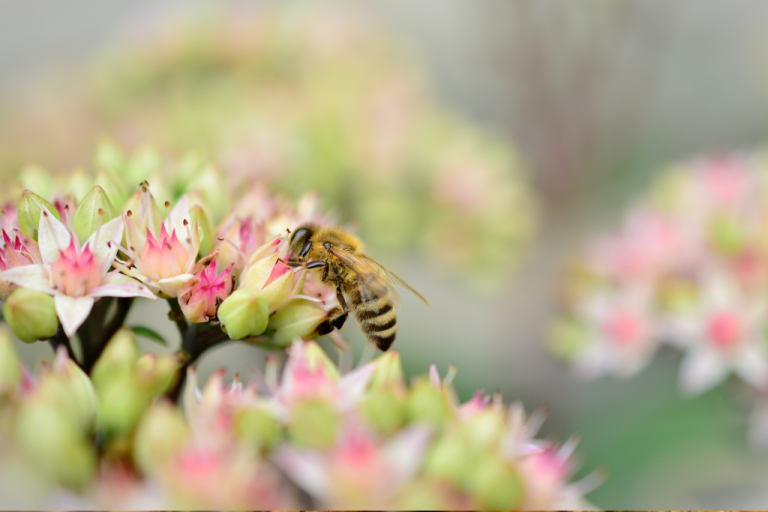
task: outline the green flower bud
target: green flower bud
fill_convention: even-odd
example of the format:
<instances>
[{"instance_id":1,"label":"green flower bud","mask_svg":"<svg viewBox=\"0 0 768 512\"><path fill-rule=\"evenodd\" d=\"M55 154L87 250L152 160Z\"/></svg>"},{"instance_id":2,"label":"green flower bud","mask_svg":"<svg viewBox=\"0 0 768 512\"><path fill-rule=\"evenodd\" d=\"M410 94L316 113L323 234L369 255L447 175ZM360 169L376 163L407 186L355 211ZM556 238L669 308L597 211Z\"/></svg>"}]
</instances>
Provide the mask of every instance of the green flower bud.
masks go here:
<instances>
[{"instance_id":1,"label":"green flower bud","mask_svg":"<svg viewBox=\"0 0 768 512\"><path fill-rule=\"evenodd\" d=\"M113 206L115 215L117 215L122 212L122 207L128 199L127 192L120 183L116 182L114 178L109 173L104 170L100 170L96 176L96 185L101 187Z\"/></svg>"},{"instance_id":2,"label":"green flower bud","mask_svg":"<svg viewBox=\"0 0 768 512\"><path fill-rule=\"evenodd\" d=\"M28 462L45 477L72 488L77 489L84 487L94 476L96 468L96 453L85 437L64 415L61 408L40 400L33 399L22 403L15 421L15 433L16 445Z\"/></svg>"},{"instance_id":3,"label":"green flower bud","mask_svg":"<svg viewBox=\"0 0 768 512\"><path fill-rule=\"evenodd\" d=\"M447 480L458 486L465 486L477 463L485 455L481 447L469 443L459 431L454 430L445 434L436 442L427 458L425 466L425 474L443 480Z\"/></svg>"},{"instance_id":4,"label":"green flower bud","mask_svg":"<svg viewBox=\"0 0 768 512\"><path fill-rule=\"evenodd\" d=\"M505 430L505 419L501 410L496 408L489 408L477 413L466 422L461 428L468 442L480 447L489 448L496 446Z\"/></svg>"},{"instance_id":5,"label":"green flower bud","mask_svg":"<svg viewBox=\"0 0 768 512\"><path fill-rule=\"evenodd\" d=\"M145 234L148 227L154 233L159 233L161 225L165 215L161 215L154 197L143 182L138 191L129 197L123 208L124 212L131 211L133 220L141 233ZM149 206L146 212L142 205L142 201L149 201Z\"/></svg>"},{"instance_id":6,"label":"green flower bud","mask_svg":"<svg viewBox=\"0 0 768 512\"><path fill-rule=\"evenodd\" d=\"M8 297L3 306L3 317L18 338L27 343L32 343L39 340L50 338L56 334L58 327L58 321L53 298L47 294L26 288L18 288Z\"/></svg>"},{"instance_id":7,"label":"green flower bud","mask_svg":"<svg viewBox=\"0 0 768 512\"><path fill-rule=\"evenodd\" d=\"M246 288L258 292L262 290L274 267L279 256L276 253L252 263L246 270L242 278L240 288Z\"/></svg>"},{"instance_id":8,"label":"green flower bud","mask_svg":"<svg viewBox=\"0 0 768 512\"><path fill-rule=\"evenodd\" d=\"M79 201L87 195L93 185L92 177L82 169L77 169L69 174L68 179L63 188L63 192Z\"/></svg>"},{"instance_id":9,"label":"green flower bud","mask_svg":"<svg viewBox=\"0 0 768 512\"><path fill-rule=\"evenodd\" d=\"M120 375L130 375L133 371L134 365L140 355L140 351L139 346L132 332L127 329L121 329L109 340L102 354L95 364L91 373L91 377L96 388L100 390L103 384Z\"/></svg>"},{"instance_id":10,"label":"green flower bud","mask_svg":"<svg viewBox=\"0 0 768 512\"><path fill-rule=\"evenodd\" d=\"M281 431L280 426L276 419L261 408L255 407L245 407L236 411L234 421L235 434L244 444L258 452L264 452L269 450L278 444L281 439Z\"/></svg>"},{"instance_id":11,"label":"green flower bud","mask_svg":"<svg viewBox=\"0 0 768 512\"><path fill-rule=\"evenodd\" d=\"M311 337L320 323L327 317L327 313L315 304L307 300L301 299L291 299L286 306L272 316L269 321L268 332L274 343L281 345L287 345L297 338Z\"/></svg>"},{"instance_id":12,"label":"green flower bud","mask_svg":"<svg viewBox=\"0 0 768 512\"><path fill-rule=\"evenodd\" d=\"M132 154L126 163L124 174L130 183L140 183L149 179L154 174L160 171L162 166L162 161L157 151L150 147L143 147Z\"/></svg>"},{"instance_id":13,"label":"green flower bud","mask_svg":"<svg viewBox=\"0 0 768 512\"><path fill-rule=\"evenodd\" d=\"M550 329L548 339L548 346L550 351L556 356L566 361L571 360L580 353L583 348L588 344L590 340L588 331L581 322L574 318L568 317L557 319Z\"/></svg>"},{"instance_id":14,"label":"green flower bud","mask_svg":"<svg viewBox=\"0 0 768 512\"><path fill-rule=\"evenodd\" d=\"M125 163L125 157L118 146L109 140L102 140L97 147L94 158L94 167L98 169L106 171L115 181L119 182L124 177L123 170ZM113 201L117 202L117 198L110 196ZM107 188L109 194L108 186L103 188Z\"/></svg>"},{"instance_id":15,"label":"green flower bud","mask_svg":"<svg viewBox=\"0 0 768 512\"><path fill-rule=\"evenodd\" d=\"M57 209L48 201L28 189L23 191L18 207L18 219L19 225L23 233L33 239L37 240L42 207L44 206L59 220L61 220Z\"/></svg>"},{"instance_id":16,"label":"green flower bud","mask_svg":"<svg viewBox=\"0 0 768 512\"><path fill-rule=\"evenodd\" d=\"M408 400L408 416L412 421L425 423L434 428L441 428L447 423L451 415L451 408L446 395L443 390L435 388L427 379L421 378L414 383Z\"/></svg>"},{"instance_id":17,"label":"green flower bud","mask_svg":"<svg viewBox=\"0 0 768 512\"><path fill-rule=\"evenodd\" d=\"M200 235L200 245L199 254L204 255L210 254L212 247L214 234L210 219L201 205L195 205L190 208L190 216L192 224L196 224L198 227Z\"/></svg>"},{"instance_id":18,"label":"green flower bud","mask_svg":"<svg viewBox=\"0 0 768 512\"><path fill-rule=\"evenodd\" d=\"M224 217L227 211L231 207L227 200L228 195L223 181L220 175L214 167L208 166L203 172L199 174L193 182L189 185L189 190L199 190L205 199L206 203L211 210L215 217L220 218Z\"/></svg>"},{"instance_id":19,"label":"green flower bud","mask_svg":"<svg viewBox=\"0 0 768 512\"><path fill-rule=\"evenodd\" d=\"M235 340L262 334L267 328L269 317L268 300L250 289L240 289L231 294L220 306L217 313L223 330L228 334L230 338Z\"/></svg>"},{"instance_id":20,"label":"green flower bud","mask_svg":"<svg viewBox=\"0 0 768 512\"><path fill-rule=\"evenodd\" d=\"M407 413L405 396L403 394L393 390L373 390L368 393L359 410L361 417L372 427L385 436L391 435L405 424Z\"/></svg>"},{"instance_id":21,"label":"green flower bud","mask_svg":"<svg viewBox=\"0 0 768 512\"><path fill-rule=\"evenodd\" d=\"M483 510L514 510L520 507L523 497L524 486L519 472L496 453L488 453L473 465L473 469L468 476L467 485Z\"/></svg>"},{"instance_id":22,"label":"green flower bud","mask_svg":"<svg viewBox=\"0 0 768 512\"><path fill-rule=\"evenodd\" d=\"M157 401L147 412L140 421L135 434L133 456L137 466L145 473L160 472L166 463L170 462L178 452L185 447L189 439L189 429L181 412L168 401Z\"/></svg>"},{"instance_id":23,"label":"green flower bud","mask_svg":"<svg viewBox=\"0 0 768 512\"><path fill-rule=\"evenodd\" d=\"M288 437L292 445L300 449L326 449L334 446L340 427L341 420L338 413L326 402L319 400L308 400L297 403L293 406L290 420L287 426Z\"/></svg>"},{"instance_id":24,"label":"green flower bud","mask_svg":"<svg viewBox=\"0 0 768 512\"><path fill-rule=\"evenodd\" d=\"M76 233L81 244L84 244L87 240L96 230L100 224L104 224L116 217L115 210L109 198L101 187L96 184L90 191L81 201L73 217L73 225Z\"/></svg>"},{"instance_id":25,"label":"green flower bud","mask_svg":"<svg viewBox=\"0 0 768 512\"><path fill-rule=\"evenodd\" d=\"M0 327L0 395L6 392L11 392L15 390L20 383L21 377L21 370L19 364L19 357L14 347L13 341L7 329Z\"/></svg>"},{"instance_id":26,"label":"green flower bud","mask_svg":"<svg viewBox=\"0 0 768 512\"><path fill-rule=\"evenodd\" d=\"M99 387L99 400L98 409L99 427L104 433L118 437L131 431L154 399L154 395L137 384L132 376L113 377Z\"/></svg>"},{"instance_id":27,"label":"green flower bud","mask_svg":"<svg viewBox=\"0 0 768 512\"><path fill-rule=\"evenodd\" d=\"M149 352L140 357L136 362L135 373L139 384L155 396L163 394L175 383L179 367L179 359L173 354L165 354L158 356Z\"/></svg>"},{"instance_id":28,"label":"green flower bud","mask_svg":"<svg viewBox=\"0 0 768 512\"><path fill-rule=\"evenodd\" d=\"M742 251L749 241L751 236L741 219L731 216L722 215L715 218L712 222L710 233L712 244L717 251L727 256L733 256Z\"/></svg>"},{"instance_id":29,"label":"green flower bud","mask_svg":"<svg viewBox=\"0 0 768 512\"><path fill-rule=\"evenodd\" d=\"M377 358L376 363L376 368L371 378L370 387L371 390L389 389L404 389L405 381L400 355L397 351L392 350Z\"/></svg>"},{"instance_id":30,"label":"green flower bud","mask_svg":"<svg viewBox=\"0 0 768 512\"><path fill-rule=\"evenodd\" d=\"M28 164L23 167L19 173L19 181L23 189L34 190L44 197L49 197L54 190L54 180L51 174L45 169L35 164Z\"/></svg>"},{"instance_id":31,"label":"green flower bud","mask_svg":"<svg viewBox=\"0 0 768 512\"><path fill-rule=\"evenodd\" d=\"M57 354L57 360L51 370L44 373L39 380L36 394L36 398L60 409L64 418L83 432L89 431L97 411L97 398L95 389L89 378L77 364L67 357L62 362Z\"/></svg>"}]
</instances>

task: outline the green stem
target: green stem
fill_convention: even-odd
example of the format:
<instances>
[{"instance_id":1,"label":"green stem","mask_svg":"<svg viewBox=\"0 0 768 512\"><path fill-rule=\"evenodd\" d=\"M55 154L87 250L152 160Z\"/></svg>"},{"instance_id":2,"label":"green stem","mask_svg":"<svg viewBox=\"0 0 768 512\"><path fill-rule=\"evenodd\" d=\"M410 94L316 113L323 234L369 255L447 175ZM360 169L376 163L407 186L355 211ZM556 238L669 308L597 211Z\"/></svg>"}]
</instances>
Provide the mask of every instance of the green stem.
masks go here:
<instances>
[{"instance_id":1,"label":"green stem","mask_svg":"<svg viewBox=\"0 0 768 512\"><path fill-rule=\"evenodd\" d=\"M59 346L65 346L67 350L69 357L77 364L82 368L82 366L76 359L70 343L69 339L66 335L61 327L59 327L56 334L48 340L55 353Z\"/></svg>"},{"instance_id":2,"label":"green stem","mask_svg":"<svg viewBox=\"0 0 768 512\"><path fill-rule=\"evenodd\" d=\"M168 315L170 319L176 323L178 329L183 341L185 336L188 329L188 325L177 298L168 298L167 301L170 307L170 311Z\"/></svg>"}]
</instances>

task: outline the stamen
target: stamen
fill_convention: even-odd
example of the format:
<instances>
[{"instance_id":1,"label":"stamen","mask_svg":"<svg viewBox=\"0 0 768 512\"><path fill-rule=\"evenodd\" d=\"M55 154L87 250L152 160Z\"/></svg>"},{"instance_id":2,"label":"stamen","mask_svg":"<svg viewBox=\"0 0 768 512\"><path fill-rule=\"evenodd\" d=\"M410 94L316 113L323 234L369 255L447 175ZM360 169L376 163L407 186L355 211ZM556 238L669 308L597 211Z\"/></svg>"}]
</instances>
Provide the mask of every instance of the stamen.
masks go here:
<instances>
[{"instance_id":1,"label":"stamen","mask_svg":"<svg viewBox=\"0 0 768 512\"><path fill-rule=\"evenodd\" d=\"M577 436L573 436L557 450L557 458L562 461L568 460L580 443L581 438Z\"/></svg>"},{"instance_id":2,"label":"stamen","mask_svg":"<svg viewBox=\"0 0 768 512\"><path fill-rule=\"evenodd\" d=\"M98 222L95 236L94 238L92 251L96 252L95 251L99 241L100 233L103 221L103 215L104 215L103 211L100 207L97 212L98 216ZM110 242L108 240L107 245L111 248Z\"/></svg>"},{"instance_id":3,"label":"stamen","mask_svg":"<svg viewBox=\"0 0 768 512\"><path fill-rule=\"evenodd\" d=\"M127 214L128 217L131 217L132 215L132 211L130 210L128 210L126 214Z\"/></svg>"},{"instance_id":4,"label":"stamen","mask_svg":"<svg viewBox=\"0 0 768 512\"><path fill-rule=\"evenodd\" d=\"M455 364L450 364L448 368L447 374L443 380L443 385L450 385L456 376L457 374L457 368Z\"/></svg>"},{"instance_id":5,"label":"stamen","mask_svg":"<svg viewBox=\"0 0 768 512\"><path fill-rule=\"evenodd\" d=\"M248 260L243 252L235 243L228 239L222 237L217 239L218 241L222 241L228 244L235 250L238 257L243 262L244 266L248 266Z\"/></svg>"}]
</instances>

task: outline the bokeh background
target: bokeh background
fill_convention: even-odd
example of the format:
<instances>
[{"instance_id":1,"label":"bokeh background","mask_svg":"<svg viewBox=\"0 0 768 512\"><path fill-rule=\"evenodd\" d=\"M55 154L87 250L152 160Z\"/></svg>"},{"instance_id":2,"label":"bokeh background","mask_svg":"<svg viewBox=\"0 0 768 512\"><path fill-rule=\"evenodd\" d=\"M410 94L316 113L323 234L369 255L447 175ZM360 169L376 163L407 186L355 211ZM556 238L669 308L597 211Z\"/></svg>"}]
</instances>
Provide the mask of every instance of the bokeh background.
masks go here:
<instances>
[{"instance_id":1,"label":"bokeh background","mask_svg":"<svg viewBox=\"0 0 768 512\"><path fill-rule=\"evenodd\" d=\"M589 497L599 508L758 509L766 497L762 490L768 477L768 455L748 448L743 407L721 388L689 400L676 393L677 363L672 355L662 357L633 381L580 383L546 353L543 345L556 304L558 284L567 256L577 250L589 235L611 227L630 199L642 191L655 170L669 162L695 155L762 146L768 138L768 5L759 1L704 2L691 0L658 1L516 2L489 0L482 3L390 0L361 2L373 20L390 28L422 63L440 101L468 119L493 132L518 151L539 199L537 235L516 272L500 272L496 288L478 287L438 269L424 255L371 250L430 300L428 311L415 298L405 296L397 344L408 371L421 372L433 361L443 370L449 363L458 363L457 389L465 399L478 387L502 391L507 399L520 398L530 407L543 406L551 410L545 433L563 440L575 431L584 439L580 451L587 472L599 466L608 471L607 481ZM0 117L9 112L32 88L62 75L76 82L85 62L110 53L131 27L181 9L216 10L224 1L102 2L84 0L56 3L36 1L0 5ZM201 364L203 374L223 365L242 371L259 364L259 350L232 343L208 354ZM58 142L42 123L30 144L43 149ZM31 362L50 355L45 344L22 347ZM359 353L362 341L353 328L346 331ZM67 105L65 88L58 100Z\"/></svg>"}]
</instances>

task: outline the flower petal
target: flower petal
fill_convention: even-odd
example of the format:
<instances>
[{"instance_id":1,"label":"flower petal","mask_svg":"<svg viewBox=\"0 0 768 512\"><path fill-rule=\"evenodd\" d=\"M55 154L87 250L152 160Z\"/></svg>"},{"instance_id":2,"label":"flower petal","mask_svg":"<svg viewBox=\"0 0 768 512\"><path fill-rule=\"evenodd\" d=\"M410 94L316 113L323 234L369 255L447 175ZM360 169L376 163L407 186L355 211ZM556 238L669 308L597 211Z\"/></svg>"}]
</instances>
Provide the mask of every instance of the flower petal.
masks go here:
<instances>
[{"instance_id":1,"label":"flower petal","mask_svg":"<svg viewBox=\"0 0 768 512\"><path fill-rule=\"evenodd\" d=\"M691 351L682 361L679 380L683 391L690 394L699 394L709 389L720 382L727 376L728 370L724 362L720 353L713 349L709 348L702 348Z\"/></svg>"},{"instance_id":2,"label":"flower petal","mask_svg":"<svg viewBox=\"0 0 768 512\"><path fill-rule=\"evenodd\" d=\"M77 330L87 318L94 304L94 298L86 296L84 297L72 297L64 295L56 295L54 300L56 311L65 333L70 338L75 334Z\"/></svg>"},{"instance_id":3,"label":"flower petal","mask_svg":"<svg viewBox=\"0 0 768 512\"><path fill-rule=\"evenodd\" d=\"M38 232L38 242L41 258L44 263L51 264L58 260L61 251L67 248L72 240L72 236L64 224L60 221L44 206L42 206L40 222Z\"/></svg>"},{"instance_id":4,"label":"flower petal","mask_svg":"<svg viewBox=\"0 0 768 512\"><path fill-rule=\"evenodd\" d=\"M735 372L745 381L751 384L761 390L765 390L768 383L768 360L764 351L761 350L757 344L762 342L762 340L756 340L756 342L746 344L737 356L734 362Z\"/></svg>"},{"instance_id":5,"label":"flower petal","mask_svg":"<svg viewBox=\"0 0 768 512\"><path fill-rule=\"evenodd\" d=\"M186 239L186 227L183 225L185 220L191 224L191 219L188 196L186 194L180 198L172 208L164 222L166 229L170 235L175 228L178 237L181 241Z\"/></svg>"},{"instance_id":6,"label":"flower petal","mask_svg":"<svg viewBox=\"0 0 768 512\"><path fill-rule=\"evenodd\" d=\"M103 274L106 274L111 267L117 253L119 244L122 240L124 227L122 217L118 217L102 225L98 233L99 237L98 242L94 245L97 232L95 232L90 236L84 245L90 245L90 249L94 254Z\"/></svg>"},{"instance_id":7,"label":"flower petal","mask_svg":"<svg viewBox=\"0 0 768 512\"><path fill-rule=\"evenodd\" d=\"M338 399L337 405L343 410L353 407L361 398L365 391L376 368L376 361L374 361L354 370L344 375L338 385L341 393Z\"/></svg>"},{"instance_id":8,"label":"flower petal","mask_svg":"<svg viewBox=\"0 0 768 512\"><path fill-rule=\"evenodd\" d=\"M0 281L8 281L23 287L53 295L55 292L51 282L50 269L49 265L26 265L24 266L16 267L0 273Z\"/></svg>"},{"instance_id":9,"label":"flower petal","mask_svg":"<svg viewBox=\"0 0 768 512\"><path fill-rule=\"evenodd\" d=\"M153 283L160 289L160 291L169 297L177 297L179 290L187 284L190 280L196 277L192 274L181 274L170 278L162 279Z\"/></svg>"},{"instance_id":10,"label":"flower petal","mask_svg":"<svg viewBox=\"0 0 768 512\"><path fill-rule=\"evenodd\" d=\"M87 295L93 297L101 297L105 296L112 297L142 297L152 299L157 298L150 290L137 280L118 272L110 272L104 278L101 285L88 290Z\"/></svg>"},{"instance_id":11,"label":"flower petal","mask_svg":"<svg viewBox=\"0 0 768 512\"><path fill-rule=\"evenodd\" d=\"M326 499L330 490L330 484L325 466L319 454L315 453L301 452L295 449L287 447L282 447L275 452L272 458L279 467L288 474L297 485L314 497L322 501Z\"/></svg>"}]
</instances>

